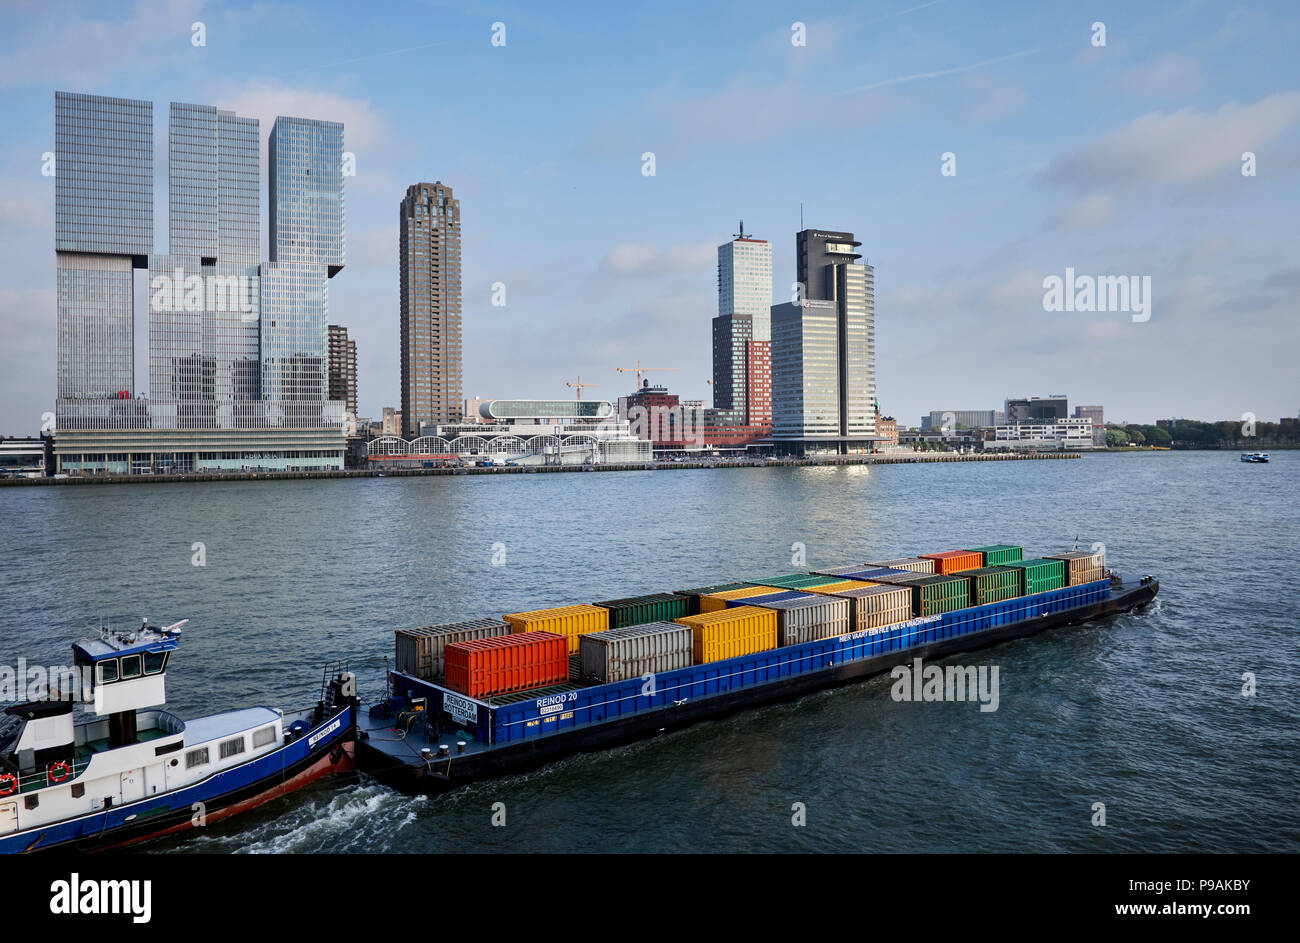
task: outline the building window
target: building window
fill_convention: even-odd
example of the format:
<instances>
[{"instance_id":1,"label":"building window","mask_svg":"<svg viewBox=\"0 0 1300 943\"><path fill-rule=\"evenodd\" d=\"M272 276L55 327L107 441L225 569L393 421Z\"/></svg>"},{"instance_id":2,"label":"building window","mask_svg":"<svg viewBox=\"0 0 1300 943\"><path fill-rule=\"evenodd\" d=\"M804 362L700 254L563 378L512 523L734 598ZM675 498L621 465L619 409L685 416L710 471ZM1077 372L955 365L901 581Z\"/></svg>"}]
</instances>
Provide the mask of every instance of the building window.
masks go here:
<instances>
[{"instance_id":1,"label":"building window","mask_svg":"<svg viewBox=\"0 0 1300 943\"><path fill-rule=\"evenodd\" d=\"M274 726L269 726L257 730L253 733L252 744L255 749L275 742L277 738Z\"/></svg>"},{"instance_id":2,"label":"building window","mask_svg":"<svg viewBox=\"0 0 1300 943\"><path fill-rule=\"evenodd\" d=\"M186 754L186 768L189 769L202 765L206 765L209 761L209 751L207 747L203 747L188 751Z\"/></svg>"},{"instance_id":3,"label":"building window","mask_svg":"<svg viewBox=\"0 0 1300 943\"><path fill-rule=\"evenodd\" d=\"M244 736L240 736L221 743L219 749L220 758L225 759L244 752L245 748Z\"/></svg>"}]
</instances>

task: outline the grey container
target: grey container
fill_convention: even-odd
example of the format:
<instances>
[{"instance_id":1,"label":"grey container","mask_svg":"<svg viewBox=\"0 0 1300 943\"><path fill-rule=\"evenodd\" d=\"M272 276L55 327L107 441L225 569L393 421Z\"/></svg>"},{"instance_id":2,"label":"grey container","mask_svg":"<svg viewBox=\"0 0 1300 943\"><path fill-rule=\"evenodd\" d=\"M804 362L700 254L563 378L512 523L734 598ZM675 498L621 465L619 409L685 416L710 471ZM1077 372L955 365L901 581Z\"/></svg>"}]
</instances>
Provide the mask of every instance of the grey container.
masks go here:
<instances>
[{"instance_id":1,"label":"grey container","mask_svg":"<svg viewBox=\"0 0 1300 943\"><path fill-rule=\"evenodd\" d=\"M418 628L396 630L396 667L398 671L425 680L434 680L444 675L444 651L447 643L468 641L510 634L511 626L500 619L483 618L453 623Z\"/></svg>"},{"instance_id":2,"label":"grey container","mask_svg":"<svg viewBox=\"0 0 1300 943\"><path fill-rule=\"evenodd\" d=\"M913 615L912 590L906 586L892 586L884 585L864 587L837 592L832 595L849 599L851 606L851 631L858 631L890 625L911 619Z\"/></svg>"},{"instance_id":3,"label":"grey container","mask_svg":"<svg viewBox=\"0 0 1300 943\"><path fill-rule=\"evenodd\" d=\"M845 576L868 569L872 568L870 564L863 563L822 569L812 571L814 575L835 576Z\"/></svg>"},{"instance_id":4,"label":"grey container","mask_svg":"<svg viewBox=\"0 0 1300 943\"><path fill-rule=\"evenodd\" d=\"M844 635L850 632L850 604L848 599L835 595L823 595L810 598L779 600L766 603L753 603L757 607L774 609L777 615L778 647L796 644Z\"/></svg>"},{"instance_id":5,"label":"grey container","mask_svg":"<svg viewBox=\"0 0 1300 943\"><path fill-rule=\"evenodd\" d=\"M1070 551L1058 554L1046 555L1041 559L1064 561L1065 565L1067 586L1104 579L1105 563L1105 551Z\"/></svg>"},{"instance_id":6,"label":"grey container","mask_svg":"<svg viewBox=\"0 0 1300 943\"><path fill-rule=\"evenodd\" d=\"M691 627L671 622L656 622L580 635L580 670L582 679L604 683L617 682L689 667L693 664L694 633Z\"/></svg>"},{"instance_id":7,"label":"grey container","mask_svg":"<svg viewBox=\"0 0 1300 943\"><path fill-rule=\"evenodd\" d=\"M901 558L884 561L869 562L866 567L885 567L921 573L935 574L935 560L915 557L912 558Z\"/></svg>"}]
</instances>

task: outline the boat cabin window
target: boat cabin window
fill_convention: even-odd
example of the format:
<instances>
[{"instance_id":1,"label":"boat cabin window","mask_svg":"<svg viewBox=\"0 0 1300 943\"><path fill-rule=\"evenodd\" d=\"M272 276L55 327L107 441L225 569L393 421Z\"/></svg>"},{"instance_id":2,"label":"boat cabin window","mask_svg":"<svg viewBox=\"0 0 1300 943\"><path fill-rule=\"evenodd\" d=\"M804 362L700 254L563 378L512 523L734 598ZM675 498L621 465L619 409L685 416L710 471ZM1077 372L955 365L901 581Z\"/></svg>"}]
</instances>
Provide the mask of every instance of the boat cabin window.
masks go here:
<instances>
[{"instance_id":1,"label":"boat cabin window","mask_svg":"<svg viewBox=\"0 0 1300 943\"><path fill-rule=\"evenodd\" d=\"M269 726L256 730L253 734L253 748L265 746L276 741L277 739L274 726Z\"/></svg>"},{"instance_id":2,"label":"boat cabin window","mask_svg":"<svg viewBox=\"0 0 1300 943\"><path fill-rule=\"evenodd\" d=\"M186 768L190 769L198 766L207 764L209 761L209 751L207 747L203 747L190 750L186 754Z\"/></svg>"},{"instance_id":3,"label":"boat cabin window","mask_svg":"<svg viewBox=\"0 0 1300 943\"><path fill-rule=\"evenodd\" d=\"M98 674L98 683L104 683L115 682L118 678L118 664L117 659L109 659L98 662L97 666Z\"/></svg>"},{"instance_id":4,"label":"boat cabin window","mask_svg":"<svg viewBox=\"0 0 1300 943\"><path fill-rule=\"evenodd\" d=\"M221 759L225 759L238 754L244 752L245 748L244 736L240 736L229 740L223 741L220 745L219 751Z\"/></svg>"},{"instance_id":5,"label":"boat cabin window","mask_svg":"<svg viewBox=\"0 0 1300 943\"><path fill-rule=\"evenodd\" d=\"M146 674L150 675L159 673L163 671L167 660L167 652L146 652L144 655L144 670Z\"/></svg>"},{"instance_id":6,"label":"boat cabin window","mask_svg":"<svg viewBox=\"0 0 1300 943\"><path fill-rule=\"evenodd\" d=\"M131 679L139 677L141 673L141 660L139 655L129 655L121 657L121 675L122 679Z\"/></svg>"}]
</instances>

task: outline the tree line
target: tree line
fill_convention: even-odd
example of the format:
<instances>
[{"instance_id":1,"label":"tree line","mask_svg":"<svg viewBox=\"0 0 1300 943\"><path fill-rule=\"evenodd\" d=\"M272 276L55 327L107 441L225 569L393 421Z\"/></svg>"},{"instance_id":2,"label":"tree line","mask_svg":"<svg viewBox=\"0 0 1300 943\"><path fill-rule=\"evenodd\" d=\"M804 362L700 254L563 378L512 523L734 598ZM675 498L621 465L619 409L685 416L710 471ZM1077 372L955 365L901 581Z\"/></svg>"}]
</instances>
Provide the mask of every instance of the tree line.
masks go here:
<instances>
[{"instance_id":1,"label":"tree line","mask_svg":"<svg viewBox=\"0 0 1300 943\"><path fill-rule=\"evenodd\" d=\"M1237 448L1250 450L1280 446L1300 446L1300 422L1293 420L1284 423L1229 421L1207 422L1191 420L1174 420L1169 428L1146 425L1108 426L1106 432L1106 445L1112 447L1124 447L1129 445L1180 448Z\"/></svg>"}]
</instances>

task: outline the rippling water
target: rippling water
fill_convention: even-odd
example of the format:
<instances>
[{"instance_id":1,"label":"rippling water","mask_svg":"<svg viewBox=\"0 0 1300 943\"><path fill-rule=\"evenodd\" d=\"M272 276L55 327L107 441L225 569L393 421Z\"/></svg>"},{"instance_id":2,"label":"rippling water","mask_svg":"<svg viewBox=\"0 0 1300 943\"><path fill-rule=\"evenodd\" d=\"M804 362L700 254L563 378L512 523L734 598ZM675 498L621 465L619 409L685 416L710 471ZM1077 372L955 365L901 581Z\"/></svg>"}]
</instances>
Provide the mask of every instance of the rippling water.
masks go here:
<instances>
[{"instance_id":1,"label":"rippling water","mask_svg":"<svg viewBox=\"0 0 1300 943\"><path fill-rule=\"evenodd\" d=\"M1103 540L1112 566L1161 578L1159 604L1143 611L962 656L963 663L1000 666L1000 708L983 714L970 703L895 703L882 677L433 798L408 798L371 782L322 784L195 836L147 847L183 851L902 851L1300 851L1300 814L1295 795L1300 694L1295 606L1300 453L1280 452L1267 467L1241 464L1234 453L1101 454L1074 461L851 467L0 489L0 584L4 590L2 663L65 664L70 640L99 626L191 620L169 674L170 707L184 717L257 703L288 708L314 703L326 659L350 658L365 694L379 694L393 629L789 571L794 543L804 544L808 567L1001 542L1044 553ZM1257 677L1258 696L1241 696L1244 671ZM791 827L795 802L806 804L807 826ZM1095 802L1106 803L1106 828L1091 825ZM506 805L507 828L490 824L496 802ZM504 544L506 565L491 565L496 544ZM207 565L192 565L200 543Z\"/></svg>"}]
</instances>

